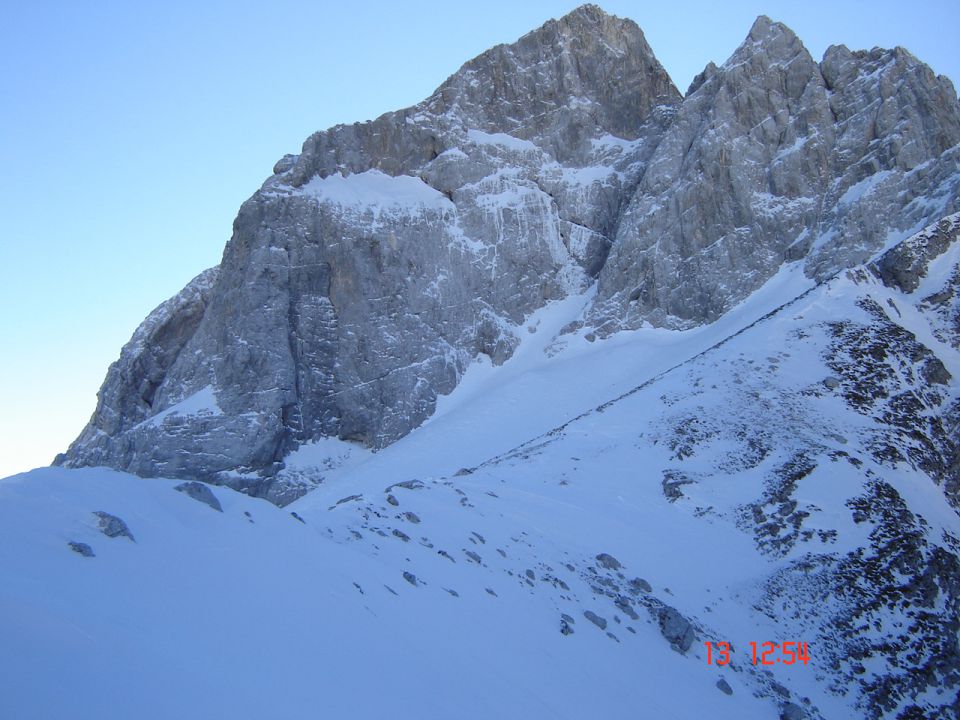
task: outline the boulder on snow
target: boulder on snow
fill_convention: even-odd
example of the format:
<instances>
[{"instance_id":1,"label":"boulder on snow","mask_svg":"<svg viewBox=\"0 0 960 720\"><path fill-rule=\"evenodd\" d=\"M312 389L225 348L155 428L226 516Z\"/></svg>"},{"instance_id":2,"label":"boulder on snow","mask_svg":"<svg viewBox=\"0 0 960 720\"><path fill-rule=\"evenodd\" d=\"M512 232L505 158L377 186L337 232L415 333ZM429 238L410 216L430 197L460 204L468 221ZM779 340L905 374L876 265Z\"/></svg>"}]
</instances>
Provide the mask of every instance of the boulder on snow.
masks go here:
<instances>
[{"instance_id":1,"label":"boulder on snow","mask_svg":"<svg viewBox=\"0 0 960 720\"><path fill-rule=\"evenodd\" d=\"M73 551L85 557L96 557L90 545L80 542L74 542L72 541L67 544Z\"/></svg>"},{"instance_id":2,"label":"boulder on snow","mask_svg":"<svg viewBox=\"0 0 960 720\"><path fill-rule=\"evenodd\" d=\"M691 623L674 608L665 605L659 612L659 624L662 635L670 642L672 649L684 654L691 646L695 637L694 629Z\"/></svg>"},{"instance_id":3,"label":"boulder on snow","mask_svg":"<svg viewBox=\"0 0 960 720\"><path fill-rule=\"evenodd\" d=\"M805 710L801 707L791 702L786 702L781 709L780 716L780 720L805 720L807 717Z\"/></svg>"},{"instance_id":4,"label":"boulder on snow","mask_svg":"<svg viewBox=\"0 0 960 720\"><path fill-rule=\"evenodd\" d=\"M135 540L126 523L118 517L103 511L95 511L94 514L98 519L98 529L105 535L111 538L122 537L126 537L135 542Z\"/></svg>"},{"instance_id":5,"label":"boulder on snow","mask_svg":"<svg viewBox=\"0 0 960 720\"><path fill-rule=\"evenodd\" d=\"M616 558L609 554L605 553L601 553L596 556L596 559L603 568L610 570L618 570L622 567L620 562Z\"/></svg>"},{"instance_id":6,"label":"boulder on snow","mask_svg":"<svg viewBox=\"0 0 960 720\"><path fill-rule=\"evenodd\" d=\"M182 483L174 487L174 490L184 493L191 498L207 505L218 512L222 512L222 507L218 499L209 487L202 483L194 481Z\"/></svg>"},{"instance_id":7,"label":"boulder on snow","mask_svg":"<svg viewBox=\"0 0 960 720\"><path fill-rule=\"evenodd\" d=\"M607 626L607 621L590 610L586 610L583 614L588 620L598 626L601 630L605 630Z\"/></svg>"},{"instance_id":8,"label":"boulder on snow","mask_svg":"<svg viewBox=\"0 0 960 720\"><path fill-rule=\"evenodd\" d=\"M634 609L630 600L630 599L622 595L618 595L615 601L615 605L627 616L634 620L638 620L639 616Z\"/></svg>"}]
</instances>

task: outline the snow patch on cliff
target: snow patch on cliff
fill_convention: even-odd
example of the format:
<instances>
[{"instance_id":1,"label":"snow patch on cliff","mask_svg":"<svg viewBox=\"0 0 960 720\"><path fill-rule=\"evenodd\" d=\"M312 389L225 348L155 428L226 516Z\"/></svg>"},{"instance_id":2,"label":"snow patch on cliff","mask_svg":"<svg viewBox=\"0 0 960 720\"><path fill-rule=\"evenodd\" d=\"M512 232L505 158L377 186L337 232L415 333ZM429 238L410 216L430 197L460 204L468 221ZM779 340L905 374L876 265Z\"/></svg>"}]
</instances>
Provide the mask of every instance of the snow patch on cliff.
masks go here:
<instances>
[{"instance_id":1,"label":"snow patch on cliff","mask_svg":"<svg viewBox=\"0 0 960 720\"><path fill-rule=\"evenodd\" d=\"M444 194L434 189L418 178L406 175L390 176L374 168L364 172L349 175L333 174L323 178L315 176L301 188L300 192L321 201L349 208L380 208L388 211L407 208L416 209L453 210L453 204Z\"/></svg>"}]
</instances>

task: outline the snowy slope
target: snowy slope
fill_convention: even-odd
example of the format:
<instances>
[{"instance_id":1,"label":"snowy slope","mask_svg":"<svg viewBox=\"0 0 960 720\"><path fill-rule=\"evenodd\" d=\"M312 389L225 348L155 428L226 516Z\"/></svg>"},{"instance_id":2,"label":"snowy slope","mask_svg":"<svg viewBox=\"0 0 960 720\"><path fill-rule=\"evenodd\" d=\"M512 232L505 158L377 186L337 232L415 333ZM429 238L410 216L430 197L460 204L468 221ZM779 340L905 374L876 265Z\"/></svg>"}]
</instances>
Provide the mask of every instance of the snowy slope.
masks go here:
<instances>
[{"instance_id":1,"label":"snowy slope","mask_svg":"<svg viewBox=\"0 0 960 720\"><path fill-rule=\"evenodd\" d=\"M712 685L717 672L667 651L653 629L640 625L634 643L615 644L600 631L561 636L556 600L494 570L470 565L458 547L449 546L457 562L445 559L417 542L370 535L369 542L350 544L309 519L305 525L271 504L217 488L223 514L172 490L173 481L140 479L111 471L43 469L2 481L0 497L4 542L0 555L4 579L0 597L0 686L5 718L169 718L334 716L339 717L587 717L601 711L609 717L630 717L641 707L661 717L691 717L720 694ZM430 523L431 529L472 548L458 513L431 496L420 509L430 521L446 508L448 517ZM542 563L505 536L519 517L512 517L490 540L509 550L513 566L544 572ZM102 509L126 520L136 540L104 537L94 526L92 513ZM718 717L764 716L764 705L743 692L726 701ZM87 542L97 555L89 559L69 550L68 541ZM417 587L403 578L408 557L416 561Z\"/></svg>"},{"instance_id":2,"label":"snowy slope","mask_svg":"<svg viewBox=\"0 0 960 720\"><path fill-rule=\"evenodd\" d=\"M179 481L145 480L103 469L42 469L0 482L0 688L4 717L441 717L606 718L951 717L958 707L957 626L960 586L958 496L951 482L960 361L955 339L957 243L929 264L914 292L887 286L865 266L815 287L792 265L718 322L686 333L647 328L598 340L581 331L561 333L585 308L590 295L570 297L527 318L522 346L501 368L477 363L426 424L376 454L333 440L303 448L291 459L289 472L324 471L325 483L285 509L217 487L222 513L174 489ZM808 642L810 663L753 667L749 642ZM722 668L707 663L704 641L732 642L734 663ZM98 528L97 510L122 518L135 539L105 536ZM90 545L94 558L70 550L70 542Z\"/></svg>"}]
</instances>

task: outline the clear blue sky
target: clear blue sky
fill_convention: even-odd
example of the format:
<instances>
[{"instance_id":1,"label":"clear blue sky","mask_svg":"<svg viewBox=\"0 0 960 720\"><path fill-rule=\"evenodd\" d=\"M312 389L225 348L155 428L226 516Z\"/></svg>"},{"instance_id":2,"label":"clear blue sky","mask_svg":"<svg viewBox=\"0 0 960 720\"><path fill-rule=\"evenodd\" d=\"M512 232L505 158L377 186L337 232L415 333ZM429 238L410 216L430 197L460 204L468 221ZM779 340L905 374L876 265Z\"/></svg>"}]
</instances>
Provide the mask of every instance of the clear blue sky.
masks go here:
<instances>
[{"instance_id":1,"label":"clear blue sky","mask_svg":"<svg viewBox=\"0 0 960 720\"><path fill-rule=\"evenodd\" d=\"M200 271L218 262L240 203L258 188L280 156L296 151L309 133L342 122L361 121L420 101L467 60L494 44L510 41L581 3L540 0L477 3L272 1L188 2L0 0L0 343L0 477L47 463L78 434L95 406L95 395L108 366L142 318ZM953 1L875 2L712 2L611 0L599 3L606 11L638 21L654 50L682 92L708 61L723 62L743 39L756 15L763 13L794 28L817 59L834 42L857 48L905 46L940 73L960 81L959 3Z\"/></svg>"}]
</instances>

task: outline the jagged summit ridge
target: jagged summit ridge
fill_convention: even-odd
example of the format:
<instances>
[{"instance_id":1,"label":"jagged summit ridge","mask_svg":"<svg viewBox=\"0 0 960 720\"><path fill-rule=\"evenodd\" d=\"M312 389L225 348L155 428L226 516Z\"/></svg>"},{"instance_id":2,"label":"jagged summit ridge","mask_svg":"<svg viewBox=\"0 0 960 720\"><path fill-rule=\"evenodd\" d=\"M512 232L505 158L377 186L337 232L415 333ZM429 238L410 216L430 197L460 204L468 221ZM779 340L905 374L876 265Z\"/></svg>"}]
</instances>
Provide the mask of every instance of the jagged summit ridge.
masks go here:
<instances>
[{"instance_id":1,"label":"jagged summit ridge","mask_svg":"<svg viewBox=\"0 0 960 720\"><path fill-rule=\"evenodd\" d=\"M415 174L451 144L463 142L457 135L471 129L529 140L558 160L586 166L591 160L590 139L606 133L632 141L642 135L651 115L659 106L673 107L681 97L635 23L612 16L592 5L584 5L558 20L552 20L513 43L498 45L466 63L425 101L411 108L388 113L371 122L337 126L308 137L301 153L281 166L289 183L298 187L317 175L323 177L334 172L363 172L374 167L390 175Z\"/></svg>"},{"instance_id":2,"label":"jagged summit ridge","mask_svg":"<svg viewBox=\"0 0 960 720\"><path fill-rule=\"evenodd\" d=\"M903 50L855 53L832 47L818 64L791 30L762 16L757 20L745 41L722 67L710 66L694 81L676 117L663 137L619 226L610 257L600 276L598 299L590 320L608 332L649 322L682 328L716 319L767 280L785 262L804 258L809 274L822 279L841 268L862 262L884 245L907 236L958 207L958 101L951 85Z\"/></svg>"},{"instance_id":3,"label":"jagged summit ridge","mask_svg":"<svg viewBox=\"0 0 960 720\"><path fill-rule=\"evenodd\" d=\"M60 461L220 482L285 503L323 477L290 476L283 459L301 444L329 436L377 448L403 437L433 413L438 395L450 392L479 355L499 365L509 359L526 331L524 320L539 307L596 286L596 299L567 325L569 343L649 324L682 329L715 320L773 276L785 262L802 261L817 279L868 259L880 249L957 209L960 184L960 110L951 85L903 51L831 52L818 64L788 28L761 16L727 63L708 66L682 99L634 23L586 6L469 62L420 105L311 135L299 155L282 158L262 188L242 206L213 284L172 315L163 332L149 328L121 356L123 381L109 374L90 425Z\"/></svg>"}]
</instances>

